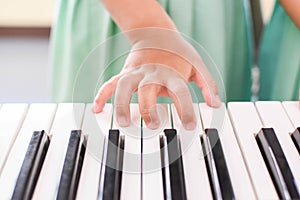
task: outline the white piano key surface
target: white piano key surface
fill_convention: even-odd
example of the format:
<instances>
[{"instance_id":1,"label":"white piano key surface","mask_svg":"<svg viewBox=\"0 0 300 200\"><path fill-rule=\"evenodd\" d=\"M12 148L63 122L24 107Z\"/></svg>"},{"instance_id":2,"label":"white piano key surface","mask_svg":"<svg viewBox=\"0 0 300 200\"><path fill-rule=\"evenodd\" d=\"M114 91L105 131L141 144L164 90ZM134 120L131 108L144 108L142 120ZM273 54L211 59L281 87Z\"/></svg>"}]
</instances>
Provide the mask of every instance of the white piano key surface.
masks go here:
<instances>
[{"instance_id":1,"label":"white piano key surface","mask_svg":"<svg viewBox=\"0 0 300 200\"><path fill-rule=\"evenodd\" d=\"M227 165L233 188L236 199L256 199L255 193L246 167L244 163L243 158L230 121L225 105L223 103L220 108L216 109L209 107L204 103L200 103L200 112L203 123L204 129L209 128L215 128L218 130L219 136L222 146Z\"/></svg>"},{"instance_id":2,"label":"white piano key surface","mask_svg":"<svg viewBox=\"0 0 300 200\"><path fill-rule=\"evenodd\" d=\"M71 130L77 130L81 129L81 127L84 111L85 104L79 104L63 103L58 105L56 115L50 133L51 139L47 154L40 174L33 197L33 199L39 199L50 200L55 199L57 194L58 190L59 183L62 170Z\"/></svg>"},{"instance_id":3,"label":"white piano key surface","mask_svg":"<svg viewBox=\"0 0 300 200\"><path fill-rule=\"evenodd\" d=\"M120 200L126 200L128 199L133 200L137 200L141 199L142 195L141 191L142 189L141 176L142 172L141 163L142 156L141 155L141 117L140 117L138 104L130 104L131 118L131 123L129 127L119 127L116 121L113 119L113 129L120 129L120 134L125 136L124 150L123 165L122 178Z\"/></svg>"},{"instance_id":4,"label":"white piano key surface","mask_svg":"<svg viewBox=\"0 0 300 200\"><path fill-rule=\"evenodd\" d=\"M282 102L256 102L256 106L264 127L268 128L272 127L275 132L282 149L284 153L293 175L299 188L300 186L300 172L299 168L300 164L300 156L291 139L289 133L293 132L295 129L285 111L281 103Z\"/></svg>"},{"instance_id":5,"label":"white piano key surface","mask_svg":"<svg viewBox=\"0 0 300 200\"><path fill-rule=\"evenodd\" d=\"M255 134L259 132L262 126L260 119L253 103L249 102L233 102L228 104L228 109L232 124L234 128L235 134L240 146L241 150L243 154L244 160L246 162L248 171L251 177L253 186L255 188L256 194L258 199L277 199L279 198L276 191L269 173L263 159L262 155L258 146L255 138Z\"/></svg>"},{"instance_id":6,"label":"white piano key surface","mask_svg":"<svg viewBox=\"0 0 300 200\"><path fill-rule=\"evenodd\" d=\"M287 114L295 129L298 127L300 127L300 111L299 102L294 102L291 101L287 102L282 102L282 104Z\"/></svg>"},{"instance_id":7,"label":"white piano key surface","mask_svg":"<svg viewBox=\"0 0 300 200\"><path fill-rule=\"evenodd\" d=\"M85 155L78 187L78 190L76 198L79 200L88 199L97 199L101 168L102 167L103 147L105 138L108 134L111 124L113 109L112 104L106 104L102 112L98 114L94 114L92 111L93 104L89 104L86 106L85 113L82 128L83 134L87 135L88 137Z\"/></svg>"},{"instance_id":8,"label":"white piano key surface","mask_svg":"<svg viewBox=\"0 0 300 200\"><path fill-rule=\"evenodd\" d=\"M203 131L202 123L201 122L199 110L199 107L196 103L194 106L194 110L196 117L197 127L194 131L189 131L185 130L181 122L177 113L174 105L172 105L173 124L180 138L180 141L184 171L185 181L186 187L187 199L192 200L196 200L200 197L203 199L213 199L210 187L209 180L206 168L205 163L204 157L200 140L200 135L202 135Z\"/></svg>"},{"instance_id":9,"label":"white piano key surface","mask_svg":"<svg viewBox=\"0 0 300 200\"><path fill-rule=\"evenodd\" d=\"M21 167L26 153L29 142L34 131L44 130L47 132L49 132L55 112L56 106L55 104L32 104L29 109L21 129L12 148L9 156L1 174L0 181L0 186L1 186L0 190L1 198L6 199L10 199L12 195Z\"/></svg>"},{"instance_id":10,"label":"white piano key surface","mask_svg":"<svg viewBox=\"0 0 300 200\"><path fill-rule=\"evenodd\" d=\"M3 166L4 165L9 153L22 125L24 119L26 115L28 109L28 105L26 104L5 104L1 107L0 112L0 173L2 172Z\"/></svg>"},{"instance_id":11,"label":"white piano key surface","mask_svg":"<svg viewBox=\"0 0 300 200\"><path fill-rule=\"evenodd\" d=\"M163 182L162 169L161 171L162 166L160 152L160 138L163 134L164 129L168 129L171 128L171 123L169 117L169 109L167 104L157 106L157 111L160 121L160 127L156 130L150 130L142 120L143 145L142 152L143 152L142 157L142 173L143 171L142 178L142 200L150 200L154 199L159 200L163 200L164 198Z\"/></svg>"},{"instance_id":12,"label":"white piano key surface","mask_svg":"<svg viewBox=\"0 0 300 200\"><path fill-rule=\"evenodd\" d=\"M121 135L125 136L125 149L120 199L163 199L163 190L161 169L154 169L161 164L160 155L153 152L159 152L159 136L163 134L163 128L171 128L171 121L178 134L182 151L182 157L187 195L187 199L212 199L212 194L199 137L203 134L203 128L216 128L220 134L220 138L229 173L236 199L279 199L255 139L255 134L263 127L272 127L275 131L299 188L300 166L300 157L290 137L289 133L293 132L300 124L300 110L297 102L259 102L255 104L248 102L236 102L228 104L228 114L224 105L218 109L209 108L206 104L194 105L197 121L197 131L185 131L174 108L170 110L168 105L160 105L159 117L163 116L164 121L158 131L148 129L143 122L139 114L138 104L132 104L130 108L132 121L130 126L125 128L119 127L113 118L113 108L112 104L107 104L101 114L92 113L92 104L85 105L81 104L33 104L29 106L25 104L6 104L0 105L0 137L4 136L6 142L1 140L0 160L3 165L0 174L0 199L10 199L33 131L45 130L51 137L50 145L34 193L33 199L55 199L60 179L71 130L82 129L84 135L88 138L85 156L79 181L76 199L97 199L100 176L105 173L105 165L101 166L104 150L104 139L111 127L119 129ZM149 165L148 157L152 153L153 165ZM141 143L141 137L143 133L143 147Z\"/></svg>"}]
</instances>

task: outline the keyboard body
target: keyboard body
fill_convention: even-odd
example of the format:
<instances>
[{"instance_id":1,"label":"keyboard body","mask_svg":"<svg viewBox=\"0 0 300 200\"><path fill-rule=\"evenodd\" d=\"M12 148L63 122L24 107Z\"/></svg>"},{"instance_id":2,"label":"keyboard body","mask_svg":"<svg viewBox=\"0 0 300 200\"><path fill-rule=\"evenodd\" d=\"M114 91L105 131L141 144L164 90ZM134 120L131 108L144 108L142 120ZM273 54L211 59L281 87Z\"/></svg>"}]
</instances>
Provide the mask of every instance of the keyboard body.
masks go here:
<instances>
[{"instance_id":1,"label":"keyboard body","mask_svg":"<svg viewBox=\"0 0 300 200\"><path fill-rule=\"evenodd\" d=\"M92 104L73 103L49 104L0 104L0 199L127 199L131 200L144 199L278 199L292 199L300 196L300 156L299 152L300 126L300 111L298 102L231 102L215 110L202 103L193 105L197 120L197 128L192 131L184 130L174 105L160 104L157 108L161 124L157 131L147 128L140 116L137 104L130 104L131 122L129 127L119 127L114 118L113 104L106 104L103 112L98 114L92 113Z\"/></svg>"}]
</instances>

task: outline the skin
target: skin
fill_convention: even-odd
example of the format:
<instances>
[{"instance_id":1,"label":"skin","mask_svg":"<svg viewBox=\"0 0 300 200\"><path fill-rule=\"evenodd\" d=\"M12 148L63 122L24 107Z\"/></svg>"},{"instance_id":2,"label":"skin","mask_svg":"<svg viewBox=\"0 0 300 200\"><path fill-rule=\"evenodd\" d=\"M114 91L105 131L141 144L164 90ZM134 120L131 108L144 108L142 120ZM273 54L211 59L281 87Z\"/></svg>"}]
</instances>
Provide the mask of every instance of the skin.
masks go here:
<instances>
[{"instance_id":1,"label":"skin","mask_svg":"<svg viewBox=\"0 0 300 200\"><path fill-rule=\"evenodd\" d=\"M291 18L294 22L300 31L300 1L298 0L280 0L280 2L284 8L287 13Z\"/></svg>"},{"instance_id":2,"label":"skin","mask_svg":"<svg viewBox=\"0 0 300 200\"><path fill-rule=\"evenodd\" d=\"M122 126L127 127L130 123L130 113L129 104L132 93L137 92L139 100L140 113L146 124L149 128L154 129L159 128L159 120L156 109L156 96L163 96L171 97L183 124L186 129L194 129L196 125L194 113L192 107L192 100L186 85L187 82L194 81L202 91L205 100L208 105L214 107L219 107L221 103L216 85L205 65L192 47L185 43L178 33L175 25L163 8L154 0L102 0L102 2L118 26L128 38L132 45L132 51L129 55L120 74L113 77L101 87L94 101L94 112L98 113L102 111L105 104L110 97L115 93L115 106L117 122ZM279 0L289 15L294 21L296 25L300 28L300 0ZM154 34L151 30L147 34L147 28L156 28L163 31L156 31ZM168 45L162 46L162 45L166 40ZM165 34L166 31L171 31L171 34ZM179 56L187 52L189 53L184 56ZM160 74L167 74L165 77ZM145 37L146 34L151 37Z\"/></svg>"},{"instance_id":3,"label":"skin","mask_svg":"<svg viewBox=\"0 0 300 200\"><path fill-rule=\"evenodd\" d=\"M138 94L140 113L147 126L152 129L158 128L160 124L156 109L156 96L166 96L172 98L183 125L186 129L191 130L196 127L196 122L192 104L192 99L187 86L187 82L194 81L202 91L205 100L208 105L214 107L219 107L221 104L216 84L196 50L190 44L184 40L178 32L173 22L163 8L154 0L102 0L102 2L118 26L128 38L132 45L132 50L128 57L120 74L113 77L101 87L94 101L94 112L97 113L101 112L107 100L115 93L115 108L117 121L119 125L125 127L130 125L130 113L129 104L132 93L137 92Z\"/></svg>"}]
</instances>

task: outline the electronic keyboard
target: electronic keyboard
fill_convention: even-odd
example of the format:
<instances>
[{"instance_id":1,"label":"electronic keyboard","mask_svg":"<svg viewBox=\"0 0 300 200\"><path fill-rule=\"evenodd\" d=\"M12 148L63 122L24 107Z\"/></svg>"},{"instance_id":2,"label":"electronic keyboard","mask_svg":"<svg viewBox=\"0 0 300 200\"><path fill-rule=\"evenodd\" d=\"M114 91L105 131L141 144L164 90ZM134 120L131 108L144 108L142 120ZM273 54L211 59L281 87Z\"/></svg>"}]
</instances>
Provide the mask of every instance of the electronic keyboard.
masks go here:
<instances>
[{"instance_id":1,"label":"electronic keyboard","mask_svg":"<svg viewBox=\"0 0 300 200\"><path fill-rule=\"evenodd\" d=\"M174 200L223 199L300 199L300 113L298 102L231 102L217 109L211 108L203 103L193 105L197 120L197 128L192 131L185 130L182 126L174 105L162 104L156 105L161 125L156 131L146 127L139 114L138 104L130 104L131 122L129 127L119 127L114 118L113 104L106 104L103 111L97 115L92 112L92 104L72 103L50 104L0 104L0 199L96 199L113 200L118 199L127 200L157 200L170 199Z\"/></svg>"}]
</instances>

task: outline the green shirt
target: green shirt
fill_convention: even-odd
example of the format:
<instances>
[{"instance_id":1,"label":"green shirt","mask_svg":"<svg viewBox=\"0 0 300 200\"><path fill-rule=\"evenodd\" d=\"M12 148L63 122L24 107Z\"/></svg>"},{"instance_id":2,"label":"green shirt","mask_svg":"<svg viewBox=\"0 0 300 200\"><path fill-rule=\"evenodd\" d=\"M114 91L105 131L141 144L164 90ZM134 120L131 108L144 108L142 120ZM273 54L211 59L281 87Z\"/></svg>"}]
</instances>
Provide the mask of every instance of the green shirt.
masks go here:
<instances>
[{"instance_id":1,"label":"green shirt","mask_svg":"<svg viewBox=\"0 0 300 200\"><path fill-rule=\"evenodd\" d=\"M262 100L298 100L298 94L300 86L300 32L278 1L277 1L275 6L273 15L269 24L265 29L261 44L259 61L260 73L260 87L259 98Z\"/></svg>"}]
</instances>

